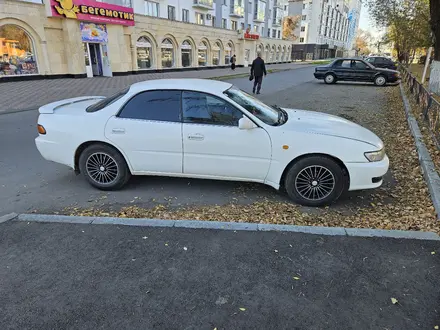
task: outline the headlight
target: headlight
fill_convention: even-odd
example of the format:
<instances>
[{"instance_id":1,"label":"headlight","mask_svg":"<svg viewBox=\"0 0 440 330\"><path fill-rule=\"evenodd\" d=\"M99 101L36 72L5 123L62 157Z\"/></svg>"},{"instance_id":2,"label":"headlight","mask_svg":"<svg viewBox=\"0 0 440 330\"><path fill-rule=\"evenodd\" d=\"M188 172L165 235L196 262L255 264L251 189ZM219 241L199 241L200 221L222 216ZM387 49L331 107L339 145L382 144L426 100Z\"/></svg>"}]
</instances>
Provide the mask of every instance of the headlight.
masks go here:
<instances>
[{"instance_id":1,"label":"headlight","mask_svg":"<svg viewBox=\"0 0 440 330\"><path fill-rule=\"evenodd\" d=\"M383 160L385 156L385 148L382 149L378 151L364 153L365 157L371 162L378 162Z\"/></svg>"}]
</instances>

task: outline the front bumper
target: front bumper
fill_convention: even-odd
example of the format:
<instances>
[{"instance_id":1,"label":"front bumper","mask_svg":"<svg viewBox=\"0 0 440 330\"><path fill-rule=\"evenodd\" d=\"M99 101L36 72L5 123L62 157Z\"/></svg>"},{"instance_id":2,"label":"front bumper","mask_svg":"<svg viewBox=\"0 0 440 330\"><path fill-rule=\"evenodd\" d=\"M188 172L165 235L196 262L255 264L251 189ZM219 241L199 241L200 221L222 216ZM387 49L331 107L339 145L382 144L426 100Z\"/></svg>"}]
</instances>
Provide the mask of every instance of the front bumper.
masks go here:
<instances>
[{"instance_id":1,"label":"front bumper","mask_svg":"<svg viewBox=\"0 0 440 330\"><path fill-rule=\"evenodd\" d=\"M347 163L345 164L349 173L350 178L350 182L349 191L369 189L373 189L381 186L383 182L382 177L388 172L389 166L389 159L386 155L383 160L379 162L357 163Z\"/></svg>"}]
</instances>

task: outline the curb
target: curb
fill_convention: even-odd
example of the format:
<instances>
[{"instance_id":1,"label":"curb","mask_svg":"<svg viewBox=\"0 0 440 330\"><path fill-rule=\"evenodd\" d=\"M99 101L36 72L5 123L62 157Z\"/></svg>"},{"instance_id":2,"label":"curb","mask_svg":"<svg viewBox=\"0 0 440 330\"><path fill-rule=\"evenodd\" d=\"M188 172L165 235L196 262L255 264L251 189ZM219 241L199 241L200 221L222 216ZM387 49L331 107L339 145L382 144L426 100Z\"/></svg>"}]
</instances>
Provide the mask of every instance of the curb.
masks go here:
<instances>
[{"instance_id":1,"label":"curb","mask_svg":"<svg viewBox=\"0 0 440 330\"><path fill-rule=\"evenodd\" d=\"M0 216L0 223L6 222L7 221L12 220L18 217L18 214L14 213L9 213L11 214L5 214L7 215Z\"/></svg>"},{"instance_id":2,"label":"curb","mask_svg":"<svg viewBox=\"0 0 440 330\"><path fill-rule=\"evenodd\" d=\"M440 178L436 170L432 159L423 141L423 137L418 125L416 118L412 114L412 109L404 90L402 84L400 84L400 90L404 105L406 116L410 130L414 138L419 160L425 180L426 181L431 198L433 204L437 215L437 220L440 220Z\"/></svg>"},{"instance_id":3,"label":"curb","mask_svg":"<svg viewBox=\"0 0 440 330\"><path fill-rule=\"evenodd\" d=\"M280 225L230 222L207 221L189 220L171 220L149 219L124 218L106 217L90 217L55 215L32 214L21 214L10 219L25 222L58 223L91 224L94 225L113 225L136 226L167 228L179 228L198 229L221 230L246 231L255 231L266 232L270 231L281 232L293 232L320 235L333 236L367 237L407 239L426 240L433 240L440 241L440 236L433 232L406 231L392 230L361 229L351 228L308 226Z\"/></svg>"}]
</instances>

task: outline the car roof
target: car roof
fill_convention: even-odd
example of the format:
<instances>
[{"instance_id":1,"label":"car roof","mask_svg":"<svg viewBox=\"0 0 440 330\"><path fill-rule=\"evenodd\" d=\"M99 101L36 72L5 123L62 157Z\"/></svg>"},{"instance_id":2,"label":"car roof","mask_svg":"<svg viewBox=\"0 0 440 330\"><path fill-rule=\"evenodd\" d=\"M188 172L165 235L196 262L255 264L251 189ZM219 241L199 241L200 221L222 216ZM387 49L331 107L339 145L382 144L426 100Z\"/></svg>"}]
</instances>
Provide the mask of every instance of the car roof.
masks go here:
<instances>
[{"instance_id":1,"label":"car roof","mask_svg":"<svg viewBox=\"0 0 440 330\"><path fill-rule=\"evenodd\" d=\"M363 59L359 58L352 58L349 57L345 58L339 58L335 59L335 61L342 60L354 60L363 61Z\"/></svg>"},{"instance_id":2,"label":"car roof","mask_svg":"<svg viewBox=\"0 0 440 330\"><path fill-rule=\"evenodd\" d=\"M134 92L139 92L147 90L155 90L160 89L171 90L175 89L180 90L190 90L203 92L210 93L222 93L226 90L233 86L232 84L220 81L213 80L207 79L202 79L183 78L179 79L158 79L139 82L131 85L130 90Z\"/></svg>"}]
</instances>

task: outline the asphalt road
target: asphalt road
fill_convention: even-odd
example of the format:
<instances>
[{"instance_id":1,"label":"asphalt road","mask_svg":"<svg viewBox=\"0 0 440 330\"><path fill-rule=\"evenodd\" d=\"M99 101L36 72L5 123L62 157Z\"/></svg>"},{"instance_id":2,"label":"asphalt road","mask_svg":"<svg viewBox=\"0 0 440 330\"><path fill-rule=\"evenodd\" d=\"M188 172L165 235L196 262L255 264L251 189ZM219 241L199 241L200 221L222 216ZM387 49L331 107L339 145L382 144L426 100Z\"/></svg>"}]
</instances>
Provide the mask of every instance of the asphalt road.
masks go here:
<instances>
[{"instance_id":1,"label":"asphalt road","mask_svg":"<svg viewBox=\"0 0 440 330\"><path fill-rule=\"evenodd\" d=\"M96 190L89 186L81 176L76 176L69 168L46 161L39 154L34 145L34 139L37 135L36 129L37 111L22 112L0 115L0 215L12 212L28 212L36 210L40 212L56 212L68 207L102 207L132 204L147 207L160 203L168 203L172 206L206 204L225 204L233 200L242 203L249 203L261 198L286 200L285 196L268 187L262 185L215 181L149 177L134 177L124 190L106 193ZM371 116L375 116L383 107L384 91L371 85L347 84L328 86L314 79L312 73L314 69L310 67L270 74L264 79L261 99L270 104L276 104L287 107L321 111L343 116L368 127ZM252 83L246 78L229 80L244 90L251 91ZM341 201L341 207L350 200ZM355 194L368 195L369 193L360 192Z\"/></svg>"},{"instance_id":2,"label":"asphalt road","mask_svg":"<svg viewBox=\"0 0 440 330\"><path fill-rule=\"evenodd\" d=\"M0 225L0 329L177 329L278 329L318 330L363 329L403 329L407 330L434 329L440 319L438 304L440 293L439 243L435 241L423 241L325 236L283 232L254 232L135 227L105 225L43 224L11 221ZM394 305L391 298L398 299Z\"/></svg>"}]
</instances>

